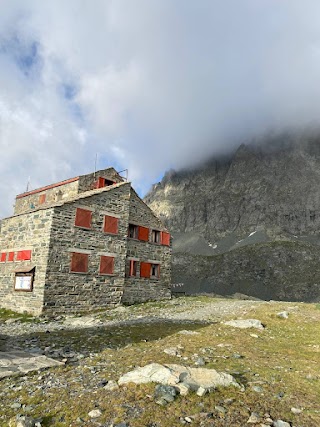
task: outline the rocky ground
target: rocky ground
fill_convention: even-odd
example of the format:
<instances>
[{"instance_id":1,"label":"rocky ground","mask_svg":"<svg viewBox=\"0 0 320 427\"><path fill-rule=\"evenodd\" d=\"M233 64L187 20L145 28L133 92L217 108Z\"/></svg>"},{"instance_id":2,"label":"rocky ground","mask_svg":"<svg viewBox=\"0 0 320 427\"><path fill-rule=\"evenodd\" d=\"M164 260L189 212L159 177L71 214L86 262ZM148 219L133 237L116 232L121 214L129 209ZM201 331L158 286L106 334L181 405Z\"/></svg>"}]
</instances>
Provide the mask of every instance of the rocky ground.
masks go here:
<instances>
[{"instance_id":1,"label":"rocky ground","mask_svg":"<svg viewBox=\"0 0 320 427\"><path fill-rule=\"evenodd\" d=\"M84 316L32 319L11 315L3 316L0 322L1 350L23 350L35 355L44 355L63 362L62 366L21 376L4 378L0 383L0 426L76 426L165 427L191 424L197 426L241 426L248 425L284 427L315 427L320 425L320 412L319 401L320 389L319 306L315 304L288 303L190 297L174 299L166 302L142 304L130 307L123 307ZM226 320L255 319L261 322L249 322L250 328L239 328L237 324L227 324ZM219 383L210 385L207 380L216 376L230 379L231 386L224 386ZM144 380L133 381L137 367L145 367ZM170 377L162 377L165 371ZM129 376L131 381L123 381ZM236 382L240 387L232 386Z\"/></svg>"}]
</instances>

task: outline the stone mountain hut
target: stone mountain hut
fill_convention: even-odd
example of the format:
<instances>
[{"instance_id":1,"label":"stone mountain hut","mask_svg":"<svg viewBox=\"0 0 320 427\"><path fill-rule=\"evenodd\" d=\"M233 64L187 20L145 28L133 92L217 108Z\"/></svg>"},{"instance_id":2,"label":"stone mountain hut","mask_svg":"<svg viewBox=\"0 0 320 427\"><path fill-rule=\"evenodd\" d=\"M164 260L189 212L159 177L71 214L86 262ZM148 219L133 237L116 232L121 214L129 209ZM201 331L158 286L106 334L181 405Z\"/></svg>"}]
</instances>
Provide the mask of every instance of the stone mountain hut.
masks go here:
<instances>
[{"instance_id":1,"label":"stone mountain hut","mask_svg":"<svg viewBox=\"0 0 320 427\"><path fill-rule=\"evenodd\" d=\"M3 219L0 226L0 306L20 312L26 311L35 315L47 314L81 312L112 307L122 303L126 304L170 298L171 266L170 234L152 211L139 197L128 182L123 179L112 167L92 174L80 176L18 195L16 201L13 216Z\"/></svg>"}]
</instances>

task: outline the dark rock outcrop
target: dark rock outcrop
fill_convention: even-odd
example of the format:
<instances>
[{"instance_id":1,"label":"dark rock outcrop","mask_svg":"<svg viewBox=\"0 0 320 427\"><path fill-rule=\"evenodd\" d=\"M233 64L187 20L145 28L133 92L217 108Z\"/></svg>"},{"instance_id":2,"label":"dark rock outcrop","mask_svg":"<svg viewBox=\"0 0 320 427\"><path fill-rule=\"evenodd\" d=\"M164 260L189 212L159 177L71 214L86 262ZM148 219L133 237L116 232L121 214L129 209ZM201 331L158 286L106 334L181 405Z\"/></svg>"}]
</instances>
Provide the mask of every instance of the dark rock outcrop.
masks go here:
<instances>
[{"instance_id":1,"label":"dark rock outcrop","mask_svg":"<svg viewBox=\"0 0 320 427\"><path fill-rule=\"evenodd\" d=\"M319 258L320 231L320 135L311 133L304 135L283 135L241 146L231 155L212 160L192 170L169 171L160 183L155 185L144 199L173 233L173 282L185 283L187 293L212 292L220 294L230 294L238 292L266 299L317 301L320 295L317 262ZM267 268L258 265L270 262ZM276 248L271 242L277 242Z\"/></svg>"}]
</instances>

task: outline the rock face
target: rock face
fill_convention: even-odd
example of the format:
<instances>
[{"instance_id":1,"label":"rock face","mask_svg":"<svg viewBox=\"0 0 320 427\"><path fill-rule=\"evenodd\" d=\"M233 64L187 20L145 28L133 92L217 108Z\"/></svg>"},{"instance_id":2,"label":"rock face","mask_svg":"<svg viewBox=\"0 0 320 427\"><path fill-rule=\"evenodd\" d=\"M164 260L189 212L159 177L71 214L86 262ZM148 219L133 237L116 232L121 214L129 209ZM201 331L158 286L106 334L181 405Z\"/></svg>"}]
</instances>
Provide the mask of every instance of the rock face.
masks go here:
<instances>
[{"instance_id":1,"label":"rock face","mask_svg":"<svg viewBox=\"0 0 320 427\"><path fill-rule=\"evenodd\" d=\"M249 146L243 145L231 156L211 161L194 170L177 172L168 172L160 183L156 184L144 199L173 232L197 232L212 242L232 232L255 232L260 226L275 233L284 232L296 235L317 233L320 227L320 137L311 136L305 137L294 137L284 136L267 140L263 143Z\"/></svg>"},{"instance_id":2,"label":"rock face","mask_svg":"<svg viewBox=\"0 0 320 427\"><path fill-rule=\"evenodd\" d=\"M180 286L172 291L191 293L211 292L228 296L236 292L264 299L320 301L320 274L318 268L320 237L320 136L310 134L297 136L284 135L267 139L255 144L240 146L234 154L210 161L192 170L169 171L160 183L155 185L145 199L148 204L165 223L173 234L173 255L172 283Z\"/></svg>"}]
</instances>

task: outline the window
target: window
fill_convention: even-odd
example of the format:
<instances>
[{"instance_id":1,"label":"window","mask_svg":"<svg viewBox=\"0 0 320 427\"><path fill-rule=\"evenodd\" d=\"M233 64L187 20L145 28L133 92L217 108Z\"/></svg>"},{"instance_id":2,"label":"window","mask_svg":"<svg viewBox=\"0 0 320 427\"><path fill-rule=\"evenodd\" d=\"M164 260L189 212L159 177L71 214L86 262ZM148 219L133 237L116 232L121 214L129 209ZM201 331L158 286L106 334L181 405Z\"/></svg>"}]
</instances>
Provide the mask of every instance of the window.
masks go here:
<instances>
[{"instance_id":1,"label":"window","mask_svg":"<svg viewBox=\"0 0 320 427\"><path fill-rule=\"evenodd\" d=\"M155 243L159 243L160 245L161 241L161 232L157 230L152 230L151 237L151 241Z\"/></svg>"},{"instance_id":2,"label":"window","mask_svg":"<svg viewBox=\"0 0 320 427\"><path fill-rule=\"evenodd\" d=\"M162 245L170 246L170 234L166 232L162 231L164 232L161 232L161 241Z\"/></svg>"},{"instance_id":3,"label":"window","mask_svg":"<svg viewBox=\"0 0 320 427\"><path fill-rule=\"evenodd\" d=\"M88 229L91 228L92 211L80 208L76 208L75 226L79 227L88 228Z\"/></svg>"},{"instance_id":4,"label":"window","mask_svg":"<svg viewBox=\"0 0 320 427\"><path fill-rule=\"evenodd\" d=\"M96 182L95 180L94 187L95 189L102 188L108 186L113 185L116 183L108 179L101 177L100 176L97 180Z\"/></svg>"},{"instance_id":5,"label":"window","mask_svg":"<svg viewBox=\"0 0 320 427\"><path fill-rule=\"evenodd\" d=\"M46 194L41 194L39 197L39 204L41 204L45 203L46 199Z\"/></svg>"},{"instance_id":6,"label":"window","mask_svg":"<svg viewBox=\"0 0 320 427\"><path fill-rule=\"evenodd\" d=\"M160 264L156 263L141 262L140 267L140 277L147 278L157 278L157 280L160 276Z\"/></svg>"},{"instance_id":7,"label":"window","mask_svg":"<svg viewBox=\"0 0 320 427\"><path fill-rule=\"evenodd\" d=\"M87 273L88 271L88 261L89 255L87 254L73 252L72 254L71 252L71 265L70 270L71 272L80 273Z\"/></svg>"},{"instance_id":8,"label":"window","mask_svg":"<svg viewBox=\"0 0 320 427\"><path fill-rule=\"evenodd\" d=\"M100 259L100 266L99 273L103 275L114 274L114 257L108 256L101 256Z\"/></svg>"},{"instance_id":9,"label":"window","mask_svg":"<svg viewBox=\"0 0 320 427\"><path fill-rule=\"evenodd\" d=\"M16 260L18 261L31 260L31 250L20 250L22 251L18 251L17 254Z\"/></svg>"},{"instance_id":10,"label":"window","mask_svg":"<svg viewBox=\"0 0 320 427\"><path fill-rule=\"evenodd\" d=\"M118 218L107 215L105 215L104 220L104 232L113 234L117 234L118 232Z\"/></svg>"},{"instance_id":11,"label":"window","mask_svg":"<svg viewBox=\"0 0 320 427\"><path fill-rule=\"evenodd\" d=\"M160 276L160 265L158 264L151 264L151 278L159 278Z\"/></svg>"},{"instance_id":12,"label":"window","mask_svg":"<svg viewBox=\"0 0 320 427\"><path fill-rule=\"evenodd\" d=\"M14 260L15 252L10 252L8 253L8 257L7 261L9 262L13 262Z\"/></svg>"},{"instance_id":13,"label":"window","mask_svg":"<svg viewBox=\"0 0 320 427\"><path fill-rule=\"evenodd\" d=\"M137 225L129 224L128 235L129 238L132 238L137 239L138 237L138 231L139 227Z\"/></svg>"},{"instance_id":14,"label":"window","mask_svg":"<svg viewBox=\"0 0 320 427\"><path fill-rule=\"evenodd\" d=\"M129 260L129 277L133 277L137 276L137 271L138 261L134 260Z\"/></svg>"},{"instance_id":15,"label":"window","mask_svg":"<svg viewBox=\"0 0 320 427\"><path fill-rule=\"evenodd\" d=\"M138 226L133 224L129 224L128 235L129 238L140 239L138 240L144 241L148 241L149 239L149 228L144 227L142 226Z\"/></svg>"},{"instance_id":16,"label":"window","mask_svg":"<svg viewBox=\"0 0 320 427\"><path fill-rule=\"evenodd\" d=\"M6 260L6 256L8 255L4 252L0 254L0 262L5 262Z\"/></svg>"}]
</instances>

